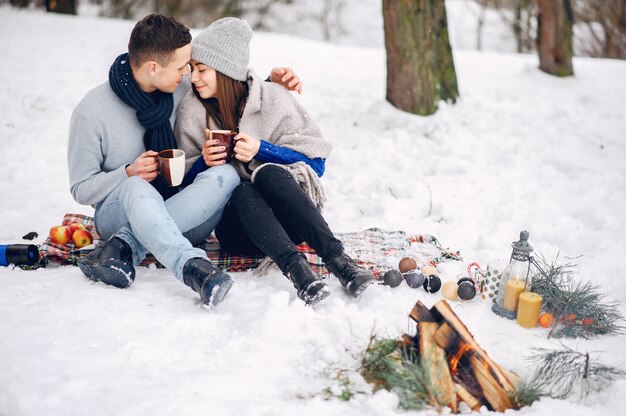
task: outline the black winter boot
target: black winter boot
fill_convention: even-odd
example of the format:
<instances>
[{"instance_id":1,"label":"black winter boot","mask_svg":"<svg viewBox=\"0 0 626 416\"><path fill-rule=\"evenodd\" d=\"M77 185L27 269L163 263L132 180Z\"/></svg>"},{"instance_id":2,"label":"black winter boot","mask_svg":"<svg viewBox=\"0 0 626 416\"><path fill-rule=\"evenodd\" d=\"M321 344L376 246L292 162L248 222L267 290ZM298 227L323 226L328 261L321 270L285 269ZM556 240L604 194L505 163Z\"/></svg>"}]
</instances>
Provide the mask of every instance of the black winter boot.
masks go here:
<instances>
[{"instance_id":1,"label":"black winter boot","mask_svg":"<svg viewBox=\"0 0 626 416\"><path fill-rule=\"evenodd\" d=\"M357 297L373 282L374 278L373 274L369 271L361 267L357 266L353 259L348 256L344 251L342 253L325 262L327 267L339 280L348 293L355 297Z\"/></svg>"},{"instance_id":2,"label":"black winter boot","mask_svg":"<svg viewBox=\"0 0 626 416\"><path fill-rule=\"evenodd\" d=\"M134 282L135 276L135 271L132 261L132 251L129 245L123 240L114 236L98 247L86 257L78 261L78 265L82 272L90 279L94 281L101 281L107 284L120 288L125 288L129 286Z\"/></svg>"},{"instance_id":3,"label":"black winter boot","mask_svg":"<svg viewBox=\"0 0 626 416\"><path fill-rule=\"evenodd\" d=\"M301 257L294 264L290 266L288 273L286 275L294 285L297 291L298 297L304 301L308 305L314 305L331 294L327 286L320 278L305 258Z\"/></svg>"},{"instance_id":4,"label":"black winter boot","mask_svg":"<svg viewBox=\"0 0 626 416\"><path fill-rule=\"evenodd\" d=\"M220 269L214 266L209 260L202 258L192 258L187 261L183 268L183 282L199 294L204 304L211 308L222 301L230 289L233 283L231 277Z\"/></svg>"}]
</instances>

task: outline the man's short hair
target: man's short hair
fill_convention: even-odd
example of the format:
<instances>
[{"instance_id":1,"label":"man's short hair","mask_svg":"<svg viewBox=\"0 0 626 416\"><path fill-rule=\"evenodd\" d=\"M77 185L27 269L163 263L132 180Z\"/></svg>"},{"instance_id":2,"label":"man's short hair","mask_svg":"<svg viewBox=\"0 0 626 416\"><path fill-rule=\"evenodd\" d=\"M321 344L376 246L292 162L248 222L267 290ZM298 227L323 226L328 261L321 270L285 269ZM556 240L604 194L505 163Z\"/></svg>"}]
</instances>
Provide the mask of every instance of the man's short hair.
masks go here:
<instances>
[{"instance_id":1,"label":"man's short hair","mask_svg":"<svg viewBox=\"0 0 626 416\"><path fill-rule=\"evenodd\" d=\"M159 14L149 14L136 24L131 34L128 47L130 62L134 67L138 67L149 61L155 61L164 66L167 65L175 50L184 46L190 43L192 38L188 28L171 17Z\"/></svg>"}]
</instances>

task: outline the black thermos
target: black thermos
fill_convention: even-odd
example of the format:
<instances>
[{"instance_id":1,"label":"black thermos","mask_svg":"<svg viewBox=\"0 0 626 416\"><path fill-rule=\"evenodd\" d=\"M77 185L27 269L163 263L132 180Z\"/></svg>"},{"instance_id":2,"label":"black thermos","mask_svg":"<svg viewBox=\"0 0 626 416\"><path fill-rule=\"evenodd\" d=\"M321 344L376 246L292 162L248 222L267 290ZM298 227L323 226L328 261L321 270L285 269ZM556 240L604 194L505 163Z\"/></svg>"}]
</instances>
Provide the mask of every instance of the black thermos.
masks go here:
<instances>
[{"instance_id":1,"label":"black thermos","mask_svg":"<svg viewBox=\"0 0 626 416\"><path fill-rule=\"evenodd\" d=\"M8 245L0 245L0 266L8 266L9 264L33 266L39 261L39 251L35 245L21 244L10 244Z\"/></svg>"}]
</instances>

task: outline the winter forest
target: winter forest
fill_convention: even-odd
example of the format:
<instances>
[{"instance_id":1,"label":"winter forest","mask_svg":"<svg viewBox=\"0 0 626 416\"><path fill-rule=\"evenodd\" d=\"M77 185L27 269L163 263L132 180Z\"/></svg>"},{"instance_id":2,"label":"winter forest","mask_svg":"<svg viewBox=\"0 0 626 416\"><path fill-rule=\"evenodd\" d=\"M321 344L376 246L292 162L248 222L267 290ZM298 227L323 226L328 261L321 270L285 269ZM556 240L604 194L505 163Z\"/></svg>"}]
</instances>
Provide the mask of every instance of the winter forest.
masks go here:
<instances>
[{"instance_id":1,"label":"winter forest","mask_svg":"<svg viewBox=\"0 0 626 416\"><path fill-rule=\"evenodd\" d=\"M55 0L0 0L0 176L4 178L0 197L0 415L374 415L421 414L622 415L626 389L626 286L622 235L626 234L626 114L626 1L622 0ZM128 79L155 102L167 94L174 104L160 124L182 149L177 110L180 100L199 99L204 117L217 117L219 127L201 140L210 140L226 126L220 92L205 98L201 59L218 59L197 49L222 17L250 29L249 60L244 62L244 95L231 145L258 143L240 176L268 200L256 163L280 164L340 243L342 256L326 255L313 230L309 214L287 227L281 213L298 200L294 195L267 210L283 224L299 260L289 263L262 244L269 236L251 236L253 253L228 250L229 234L211 230L197 242L182 228L176 232L212 269L172 266L147 239L160 234L163 222L150 223L139 243L155 249L139 259L136 245L108 236L96 213L106 204L76 197L73 169L98 153L96 169L109 174L107 133L124 145L139 130L141 152L150 150L151 127L113 83L136 23L152 12L175 18L192 37L175 50L189 52L179 71L180 81L167 91L163 79L144 76L130 57ZM308 144L284 149L271 132L248 142L247 106L256 104L250 67L262 85L292 103L286 119L305 109L303 123L314 122L326 149L313 154L310 129L294 135ZM100 99L87 121L102 128L95 147L74 145L76 111L99 88L110 84L114 99ZM282 91L272 68L290 67L302 83L302 93ZM240 48L231 58L214 61L218 88L229 61L249 52ZM136 156L116 168L124 177L140 176ZM223 224L238 200L228 193L216 221ZM166 182L161 154L154 153L155 177ZM297 164L316 177L305 182L290 169ZM273 100L258 100L276 116L283 108ZM297 163L266 159L270 153L299 158ZM259 219L242 223L244 231L264 226ZM231 40L219 37L212 47L218 52ZM157 59L145 71L170 65ZM116 114L108 126L100 123L108 113ZM131 217L127 228L141 236ZM162 82L148 91L144 82ZM318 183L321 195L309 192ZM185 182L172 188L183 193ZM137 216L149 220L153 211Z\"/></svg>"}]
</instances>

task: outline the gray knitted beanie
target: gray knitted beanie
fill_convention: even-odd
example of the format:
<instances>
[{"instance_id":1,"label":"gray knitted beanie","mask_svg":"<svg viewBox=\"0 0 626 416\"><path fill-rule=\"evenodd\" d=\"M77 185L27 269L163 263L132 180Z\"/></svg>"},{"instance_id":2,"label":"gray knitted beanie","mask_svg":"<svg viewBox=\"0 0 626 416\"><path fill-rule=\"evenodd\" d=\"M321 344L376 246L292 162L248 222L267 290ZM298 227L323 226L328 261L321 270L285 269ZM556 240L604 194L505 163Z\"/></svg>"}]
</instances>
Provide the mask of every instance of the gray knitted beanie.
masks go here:
<instances>
[{"instance_id":1,"label":"gray knitted beanie","mask_svg":"<svg viewBox=\"0 0 626 416\"><path fill-rule=\"evenodd\" d=\"M234 79L241 81L246 81L250 56L249 45L253 31L247 22L236 18L228 17L217 20L192 39L192 58Z\"/></svg>"}]
</instances>

